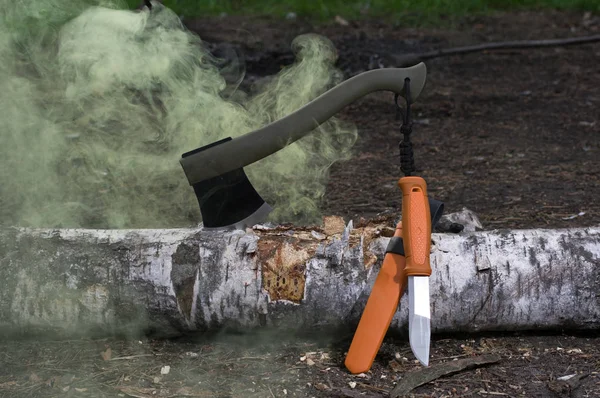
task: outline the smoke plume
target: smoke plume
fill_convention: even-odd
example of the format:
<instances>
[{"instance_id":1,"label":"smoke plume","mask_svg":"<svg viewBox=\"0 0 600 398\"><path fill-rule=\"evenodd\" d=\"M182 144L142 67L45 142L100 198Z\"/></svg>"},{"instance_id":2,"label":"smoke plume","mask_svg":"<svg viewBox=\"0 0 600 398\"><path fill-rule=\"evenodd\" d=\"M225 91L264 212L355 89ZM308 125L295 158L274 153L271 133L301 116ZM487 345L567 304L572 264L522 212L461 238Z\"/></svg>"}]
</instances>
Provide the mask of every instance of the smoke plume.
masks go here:
<instances>
[{"instance_id":1,"label":"smoke plume","mask_svg":"<svg viewBox=\"0 0 600 398\"><path fill-rule=\"evenodd\" d=\"M186 227L201 221L197 202L179 163L180 154L225 137L244 134L291 113L342 80L342 74L334 67L335 49L327 39L314 35L299 36L292 44L297 58L295 63L263 82L256 94L245 93L226 82L218 61L207 49L200 37L186 30L175 13L156 2L152 10L129 11L123 2L104 0L22 0L0 2L0 224L36 227L135 228ZM276 207L271 221L314 222L319 215L318 203L324 194L329 168L333 162L348 158L356 137L356 128L332 118L310 135L279 152L247 168L248 175L263 197Z\"/></svg>"}]
</instances>

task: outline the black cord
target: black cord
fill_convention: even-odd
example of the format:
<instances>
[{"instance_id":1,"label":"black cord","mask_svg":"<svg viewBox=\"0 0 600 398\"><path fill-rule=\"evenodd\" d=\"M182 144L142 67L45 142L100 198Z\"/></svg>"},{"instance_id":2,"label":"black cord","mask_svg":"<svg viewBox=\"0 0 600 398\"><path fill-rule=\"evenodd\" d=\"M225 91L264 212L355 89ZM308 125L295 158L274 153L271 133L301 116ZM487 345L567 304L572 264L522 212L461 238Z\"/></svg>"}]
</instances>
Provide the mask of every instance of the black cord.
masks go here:
<instances>
[{"instance_id":1,"label":"black cord","mask_svg":"<svg viewBox=\"0 0 600 398\"><path fill-rule=\"evenodd\" d=\"M398 94L395 95L396 113L396 118L398 121L402 115L402 124L400 128L403 138L399 144L401 167L402 172L407 176L411 176L415 172L414 154L412 144L410 140L410 137L412 133L412 128L411 105L412 102L410 90L410 79L406 78L404 82L404 90L406 102L406 110L404 113L398 102Z\"/></svg>"}]
</instances>

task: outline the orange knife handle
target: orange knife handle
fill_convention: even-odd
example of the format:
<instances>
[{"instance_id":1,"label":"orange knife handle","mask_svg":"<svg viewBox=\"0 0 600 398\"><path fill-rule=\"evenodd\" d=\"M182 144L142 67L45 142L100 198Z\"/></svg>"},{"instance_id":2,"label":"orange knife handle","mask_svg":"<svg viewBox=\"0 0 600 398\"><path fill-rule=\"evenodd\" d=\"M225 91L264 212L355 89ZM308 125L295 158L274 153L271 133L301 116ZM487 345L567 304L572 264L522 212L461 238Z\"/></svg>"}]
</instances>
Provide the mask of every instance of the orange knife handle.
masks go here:
<instances>
[{"instance_id":1,"label":"orange knife handle","mask_svg":"<svg viewBox=\"0 0 600 398\"><path fill-rule=\"evenodd\" d=\"M406 254L406 267L405 271L407 276L430 276L432 271L430 265L431 233L431 225L430 208L427 193L427 185L423 178L415 176L410 176L401 178L398 183L402 191L402 224L405 254Z\"/></svg>"},{"instance_id":2,"label":"orange knife handle","mask_svg":"<svg viewBox=\"0 0 600 398\"><path fill-rule=\"evenodd\" d=\"M398 306L399 301L407 285L407 277L404 272L405 258L398 254L387 252L384 258L382 266L378 274L355 333L345 360L345 366L351 373L355 374L367 372L371 367L383 341ZM402 238L402 225L400 221L397 226L394 236Z\"/></svg>"}]
</instances>

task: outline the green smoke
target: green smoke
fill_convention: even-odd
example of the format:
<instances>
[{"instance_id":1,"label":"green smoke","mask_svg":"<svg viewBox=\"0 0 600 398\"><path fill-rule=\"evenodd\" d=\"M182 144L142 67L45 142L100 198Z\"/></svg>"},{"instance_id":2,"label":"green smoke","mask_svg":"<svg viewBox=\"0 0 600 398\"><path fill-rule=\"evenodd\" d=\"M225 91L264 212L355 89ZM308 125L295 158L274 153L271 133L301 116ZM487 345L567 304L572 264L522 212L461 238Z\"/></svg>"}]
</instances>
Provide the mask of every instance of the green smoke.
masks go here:
<instances>
[{"instance_id":1,"label":"green smoke","mask_svg":"<svg viewBox=\"0 0 600 398\"><path fill-rule=\"evenodd\" d=\"M201 220L198 204L179 164L180 154L225 137L244 134L291 113L342 80L341 74L334 66L335 50L327 39L313 35L299 36L292 45L298 62L262 82L257 93L250 95L227 83L216 59L208 51L198 36L186 30L172 11L156 3L151 12L127 10L125 4L117 1L65 0L20 0L0 2L0 224L39 227L134 228L189 226ZM333 118L315 132L281 151L247 168L249 177L262 195L275 206L272 221L314 222L319 215L318 204L324 193L328 170L335 161L348 158L356 137L356 128Z\"/></svg>"}]
</instances>

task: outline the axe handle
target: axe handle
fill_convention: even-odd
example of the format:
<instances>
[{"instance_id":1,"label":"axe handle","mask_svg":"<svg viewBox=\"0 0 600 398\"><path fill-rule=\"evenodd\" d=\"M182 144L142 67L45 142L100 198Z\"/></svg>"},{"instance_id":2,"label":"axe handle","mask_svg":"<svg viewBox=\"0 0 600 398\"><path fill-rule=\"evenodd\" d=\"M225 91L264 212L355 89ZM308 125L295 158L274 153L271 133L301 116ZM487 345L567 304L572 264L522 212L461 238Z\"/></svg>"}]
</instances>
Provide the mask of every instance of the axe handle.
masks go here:
<instances>
[{"instance_id":1,"label":"axe handle","mask_svg":"<svg viewBox=\"0 0 600 398\"><path fill-rule=\"evenodd\" d=\"M390 91L402 95L404 91L404 80L409 77L411 84L411 100L417 99L426 82L426 67L424 62L407 68L387 68L368 71L353 77L334 87L293 113L262 128L230 140L224 140L216 145L211 145L187 153L179 160L191 185L249 165L270 155L308 134L349 104L366 95L378 91Z\"/></svg>"}]
</instances>

